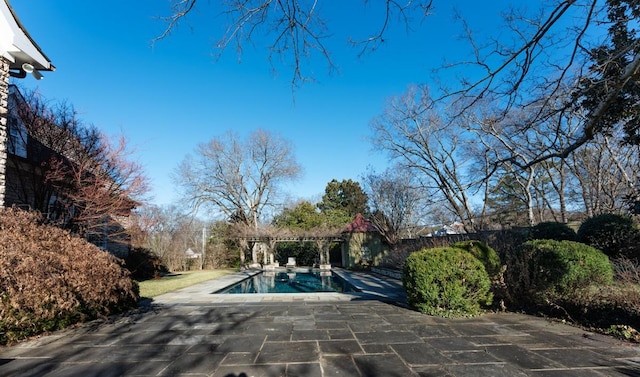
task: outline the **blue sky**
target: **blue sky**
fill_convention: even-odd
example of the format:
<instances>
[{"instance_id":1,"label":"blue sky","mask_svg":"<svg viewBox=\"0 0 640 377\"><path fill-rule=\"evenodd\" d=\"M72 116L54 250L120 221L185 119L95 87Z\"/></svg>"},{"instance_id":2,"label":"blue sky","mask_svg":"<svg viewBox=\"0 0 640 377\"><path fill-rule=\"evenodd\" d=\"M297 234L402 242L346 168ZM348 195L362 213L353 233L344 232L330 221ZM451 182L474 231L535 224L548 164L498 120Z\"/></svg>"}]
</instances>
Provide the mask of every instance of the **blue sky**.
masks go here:
<instances>
[{"instance_id":1,"label":"blue sky","mask_svg":"<svg viewBox=\"0 0 640 377\"><path fill-rule=\"evenodd\" d=\"M325 62L318 58L310 59L309 67L319 82L305 84L292 95L291 72L286 66L277 66L275 74L267 60L266 42L257 37L252 44L245 44L241 60L232 48L217 59L214 46L223 31L224 19L217 16L215 2L201 0L193 14L167 38L151 44L166 26L158 17L170 14L169 1L145 0L80 1L76 0L11 0L11 5L26 28L57 68L39 82L30 77L18 82L24 87L39 90L47 99L67 101L75 106L83 120L94 124L109 135L126 134L151 181L153 202L161 205L175 202L178 198L171 175L180 161L199 144L232 129L243 135L260 127L279 133L293 143L297 160L304 168L303 178L287 187L293 198L318 199L331 179L359 179L369 165L380 171L386 167L389 159L369 143L371 119L383 111L385 102L390 96L402 94L411 83L429 83L434 69L449 61L463 60L466 45L459 38L461 28L453 19L453 6L457 7L480 32L495 33L498 13L508 2L459 1L454 3L436 0L435 13L423 21L414 23L410 33L396 23L385 38L386 43L376 51L359 58L357 50L346 43L348 37L365 37L380 24L374 9L354 0L348 6L341 1L323 1L333 37L327 42L339 71L329 75Z\"/></svg>"}]
</instances>

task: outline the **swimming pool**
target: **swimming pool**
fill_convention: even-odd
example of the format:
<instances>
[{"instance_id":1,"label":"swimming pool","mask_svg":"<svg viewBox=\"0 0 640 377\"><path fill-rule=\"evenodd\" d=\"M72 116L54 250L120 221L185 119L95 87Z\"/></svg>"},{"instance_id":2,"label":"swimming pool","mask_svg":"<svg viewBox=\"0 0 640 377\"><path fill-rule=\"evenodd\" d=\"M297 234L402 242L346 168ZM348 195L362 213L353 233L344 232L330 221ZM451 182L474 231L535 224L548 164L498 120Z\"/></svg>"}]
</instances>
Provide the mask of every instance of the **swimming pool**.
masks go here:
<instances>
[{"instance_id":1,"label":"swimming pool","mask_svg":"<svg viewBox=\"0 0 640 377\"><path fill-rule=\"evenodd\" d=\"M302 293L325 292L357 292L358 290L346 281L330 271L302 271L289 270L285 271L268 271L260 273L215 293L226 294L265 293Z\"/></svg>"}]
</instances>

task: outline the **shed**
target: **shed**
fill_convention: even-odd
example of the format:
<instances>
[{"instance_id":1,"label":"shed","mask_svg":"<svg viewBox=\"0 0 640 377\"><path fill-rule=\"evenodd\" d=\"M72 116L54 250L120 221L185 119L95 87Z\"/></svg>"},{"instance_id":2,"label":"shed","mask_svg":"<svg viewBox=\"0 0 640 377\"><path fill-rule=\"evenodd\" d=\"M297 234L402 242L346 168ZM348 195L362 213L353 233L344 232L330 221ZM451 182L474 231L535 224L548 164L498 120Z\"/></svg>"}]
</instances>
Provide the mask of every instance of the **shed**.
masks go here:
<instances>
[{"instance_id":1,"label":"shed","mask_svg":"<svg viewBox=\"0 0 640 377\"><path fill-rule=\"evenodd\" d=\"M346 268L365 268L378 265L383 257L387 252L388 248L383 239L378 229L368 220L361 214L357 214L354 218L352 222L348 224L342 229L341 234L344 240L342 247L342 266Z\"/></svg>"}]
</instances>

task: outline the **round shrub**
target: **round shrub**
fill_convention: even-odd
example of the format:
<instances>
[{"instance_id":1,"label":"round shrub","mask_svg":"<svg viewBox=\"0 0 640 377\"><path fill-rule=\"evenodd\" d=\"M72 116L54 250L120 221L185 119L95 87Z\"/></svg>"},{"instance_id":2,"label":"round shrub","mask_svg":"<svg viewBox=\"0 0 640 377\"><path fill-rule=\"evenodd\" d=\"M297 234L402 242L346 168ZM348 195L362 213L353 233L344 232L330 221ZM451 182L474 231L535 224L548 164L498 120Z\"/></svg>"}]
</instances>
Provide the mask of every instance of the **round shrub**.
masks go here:
<instances>
[{"instance_id":1,"label":"round shrub","mask_svg":"<svg viewBox=\"0 0 640 377\"><path fill-rule=\"evenodd\" d=\"M634 247L640 233L636 225L630 217L616 214L602 214L587 219L582 223L577 233L578 241L594 247L600 250L610 257L626 256Z\"/></svg>"},{"instance_id":2,"label":"round shrub","mask_svg":"<svg viewBox=\"0 0 640 377\"><path fill-rule=\"evenodd\" d=\"M424 313L446 317L478 314L482 305L490 305L492 301L492 295L490 291L490 281L487 273L481 262L468 252L457 248L447 247L443 248L424 249L411 254L404 263L402 280L409 304Z\"/></svg>"},{"instance_id":3,"label":"round shrub","mask_svg":"<svg viewBox=\"0 0 640 377\"><path fill-rule=\"evenodd\" d=\"M467 241L461 241L452 245L452 247L462 249L468 252L482 263L490 277L497 276L501 270L501 262L499 257L495 250L483 242L475 240L469 240Z\"/></svg>"},{"instance_id":4,"label":"round shrub","mask_svg":"<svg viewBox=\"0 0 640 377\"><path fill-rule=\"evenodd\" d=\"M0 209L0 330L0 343L5 343L43 332L60 329L74 323L121 311L136 306L138 298L137 284L130 279L130 274L122 265L122 261L82 239L56 227L39 224L39 217L35 213L14 209Z\"/></svg>"},{"instance_id":5,"label":"round shrub","mask_svg":"<svg viewBox=\"0 0 640 377\"><path fill-rule=\"evenodd\" d=\"M557 222L543 222L538 224L531 228L530 237L532 239L548 239L560 241L567 240L572 241L576 241L576 232L570 227L566 224Z\"/></svg>"},{"instance_id":6,"label":"round shrub","mask_svg":"<svg viewBox=\"0 0 640 377\"><path fill-rule=\"evenodd\" d=\"M521 251L515 254L511 264L507 268L507 282L513 297L522 302L527 302L556 297L567 297L577 290L593 285L607 285L612 283L614 271L608 257L600 251L587 245L572 241L540 240L533 240L523 243Z\"/></svg>"}]
</instances>

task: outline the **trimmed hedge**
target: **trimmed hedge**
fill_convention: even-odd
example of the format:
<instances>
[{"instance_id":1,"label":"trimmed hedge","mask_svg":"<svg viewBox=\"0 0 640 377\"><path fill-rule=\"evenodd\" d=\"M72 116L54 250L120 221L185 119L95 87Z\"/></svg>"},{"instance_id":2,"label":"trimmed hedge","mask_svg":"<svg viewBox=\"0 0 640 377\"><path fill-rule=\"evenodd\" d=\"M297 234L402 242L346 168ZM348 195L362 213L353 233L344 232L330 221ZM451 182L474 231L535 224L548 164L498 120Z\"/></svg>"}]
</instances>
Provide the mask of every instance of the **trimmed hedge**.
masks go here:
<instances>
[{"instance_id":1,"label":"trimmed hedge","mask_svg":"<svg viewBox=\"0 0 640 377\"><path fill-rule=\"evenodd\" d=\"M0 345L43 332L61 329L71 324L118 312L136 306L138 299L137 284L131 280L130 274L122 265L122 261L82 239L56 227L40 224L39 215L13 208L2 208L0 212Z\"/></svg>"},{"instance_id":2,"label":"trimmed hedge","mask_svg":"<svg viewBox=\"0 0 640 377\"><path fill-rule=\"evenodd\" d=\"M557 222L543 222L538 224L531 228L530 237L532 239L548 239L560 241L566 240L571 241L575 241L577 236L575 231L570 227L566 224Z\"/></svg>"},{"instance_id":3,"label":"trimmed hedge","mask_svg":"<svg viewBox=\"0 0 640 377\"><path fill-rule=\"evenodd\" d=\"M490 305L492 301L491 285L489 277L482 263L471 254L459 248L446 247L442 248L425 249L411 254L404 264L402 280L409 304L424 313L445 317L474 315L480 313L482 305Z\"/></svg>"},{"instance_id":4,"label":"trimmed hedge","mask_svg":"<svg viewBox=\"0 0 640 377\"><path fill-rule=\"evenodd\" d=\"M630 217L616 214L602 214L587 219L582 223L577 233L578 241L589 245L600 250L610 257L629 256L633 251L640 237L640 232L636 225Z\"/></svg>"},{"instance_id":5,"label":"trimmed hedge","mask_svg":"<svg viewBox=\"0 0 640 377\"><path fill-rule=\"evenodd\" d=\"M516 253L506 271L506 279L512 297L520 302L539 302L551 298L561 298L572 294L577 290L588 287L593 284L598 285L612 284L614 271L611 263L606 255L597 249L581 243L570 241L542 240L533 240L524 243L520 252Z\"/></svg>"},{"instance_id":6,"label":"trimmed hedge","mask_svg":"<svg viewBox=\"0 0 640 377\"><path fill-rule=\"evenodd\" d=\"M501 261L495 250L483 242L475 240L470 240L466 241L461 241L453 244L452 247L461 249L467 251L481 262L484 266L489 276L494 277L500 273L502 268Z\"/></svg>"}]
</instances>

